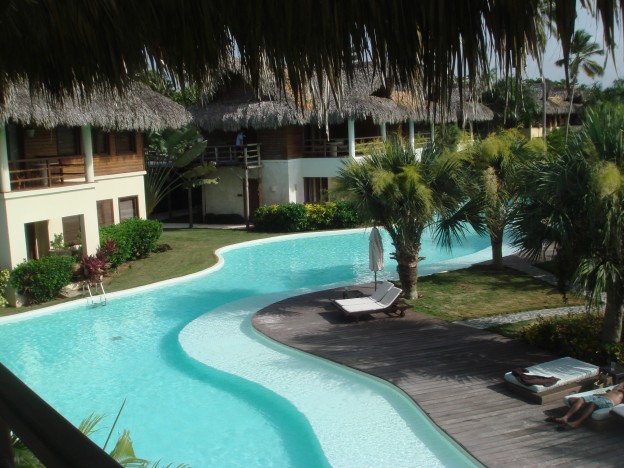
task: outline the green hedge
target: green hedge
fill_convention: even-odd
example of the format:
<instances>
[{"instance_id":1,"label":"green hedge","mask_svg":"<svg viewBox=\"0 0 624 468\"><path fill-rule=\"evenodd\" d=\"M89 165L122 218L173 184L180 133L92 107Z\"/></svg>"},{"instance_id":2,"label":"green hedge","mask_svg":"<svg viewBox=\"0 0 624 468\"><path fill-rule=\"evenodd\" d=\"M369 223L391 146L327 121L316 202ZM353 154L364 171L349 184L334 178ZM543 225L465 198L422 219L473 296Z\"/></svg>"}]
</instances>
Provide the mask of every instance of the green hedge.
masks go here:
<instances>
[{"instance_id":1,"label":"green hedge","mask_svg":"<svg viewBox=\"0 0 624 468\"><path fill-rule=\"evenodd\" d=\"M603 324L603 314L582 313L558 317L540 318L521 332L521 337L530 344L561 356L570 356L580 360L599 365L612 361L624 363L624 343L609 345L602 344L600 337Z\"/></svg>"},{"instance_id":2,"label":"green hedge","mask_svg":"<svg viewBox=\"0 0 624 468\"><path fill-rule=\"evenodd\" d=\"M11 271L9 283L12 287L20 293L29 296L32 301L36 303L45 302L57 297L62 288L69 284L72 279L72 268L75 263L74 256L49 256L36 260L31 260L20 264Z\"/></svg>"},{"instance_id":3,"label":"green hedge","mask_svg":"<svg viewBox=\"0 0 624 468\"><path fill-rule=\"evenodd\" d=\"M117 251L111 254L108 260L113 268L128 261L147 257L156 247L158 241L162 233L162 223L154 220L147 220L135 218L125 220L118 224L101 227L99 232L101 248L105 246L106 242L110 240L114 241Z\"/></svg>"},{"instance_id":4,"label":"green hedge","mask_svg":"<svg viewBox=\"0 0 624 468\"><path fill-rule=\"evenodd\" d=\"M9 284L10 272L9 270L4 270L0 269L0 307L5 307L8 303L4 295L5 294L5 290L8 284Z\"/></svg>"},{"instance_id":5,"label":"green hedge","mask_svg":"<svg viewBox=\"0 0 624 468\"><path fill-rule=\"evenodd\" d=\"M254 225L256 230L267 232L299 232L309 230L339 229L355 227L359 222L356 212L351 205L345 202L329 202L321 204L279 204L261 206L254 214Z\"/></svg>"}]
</instances>

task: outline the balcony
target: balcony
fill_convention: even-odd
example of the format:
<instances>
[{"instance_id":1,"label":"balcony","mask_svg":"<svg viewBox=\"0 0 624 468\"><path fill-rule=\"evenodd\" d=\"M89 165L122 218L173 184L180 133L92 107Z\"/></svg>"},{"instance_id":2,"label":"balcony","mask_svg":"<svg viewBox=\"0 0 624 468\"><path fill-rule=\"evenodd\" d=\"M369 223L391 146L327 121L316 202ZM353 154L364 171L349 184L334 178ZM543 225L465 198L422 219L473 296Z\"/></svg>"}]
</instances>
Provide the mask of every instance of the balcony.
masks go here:
<instances>
[{"instance_id":1,"label":"balcony","mask_svg":"<svg viewBox=\"0 0 624 468\"><path fill-rule=\"evenodd\" d=\"M349 147L348 138L342 139L309 139L304 142L303 153L304 157L317 158L344 158L349 157ZM380 137L375 136L373 137L367 137L355 138L355 156L362 156L368 153L371 148L381 143Z\"/></svg>"},{"instance_id":2,"label":"balcony","mask_svg":"<svg viewBox=\"0 0 624 468\"><path fill-rule=\"evenodd\" d=\"M240 166L248 168L254 168L261 167L261 153L260 144L255 143L241 146L208 146L202 156L202 162L213 162L218 166Z\"/></svg>"},{"instance_id":3,"label":"balcony","mask_svg":"<svg viewBox=\"0 0 624 468\"><path fill-rule=\"evenodd\" d=\"M14 161L9 161L9 170L11 185L11 190L23 190L47 188L71 184L84 183L85 175L84 161L79 159L75 156L62 157L56 156L55 157L39 158L32 158Z\"/></svg>"}]
</instances>

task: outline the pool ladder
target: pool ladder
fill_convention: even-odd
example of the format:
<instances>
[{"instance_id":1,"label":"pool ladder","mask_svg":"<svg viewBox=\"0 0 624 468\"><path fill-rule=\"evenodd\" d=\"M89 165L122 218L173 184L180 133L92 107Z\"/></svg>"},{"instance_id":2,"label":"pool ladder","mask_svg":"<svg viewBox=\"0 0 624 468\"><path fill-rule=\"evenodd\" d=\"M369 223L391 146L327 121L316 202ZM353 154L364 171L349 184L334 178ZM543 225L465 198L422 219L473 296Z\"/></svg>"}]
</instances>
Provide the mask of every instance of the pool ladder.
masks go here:
<instances>
[{"instance_id":1,"label":"pool ladder","mask_svg":"<svg viewBox=\"0 0 624 468\"><path fill-rule=\"evenodd\" d=\"M91 305L97 304L106 305L107 299L105 290L102 282L101 281L94 284L92 290L92 284L91 286L87 280L83 284L83 296L86 296L85 291L88 292L89 297L87 299Z\"/></svg>"}]
</instances>

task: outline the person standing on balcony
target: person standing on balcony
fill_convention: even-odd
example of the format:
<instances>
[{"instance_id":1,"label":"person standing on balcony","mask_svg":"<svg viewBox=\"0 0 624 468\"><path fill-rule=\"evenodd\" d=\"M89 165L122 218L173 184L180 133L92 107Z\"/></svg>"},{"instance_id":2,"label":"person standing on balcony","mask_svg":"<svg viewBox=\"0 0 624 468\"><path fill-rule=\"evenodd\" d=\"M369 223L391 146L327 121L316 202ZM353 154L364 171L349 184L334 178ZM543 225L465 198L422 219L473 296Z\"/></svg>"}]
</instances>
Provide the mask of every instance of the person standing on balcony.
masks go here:
<instances>
[{"instance_id":1,"label":"person standing on balcony","mask_svg":"<svg viewBox=\"0 0 624 468\"><path fill-rule=\"evenodd\" d=\"M242 159L243 153L245 134L244 130L242 130L237 134L235 142L236 148L236 153L239 159Z\"/></svg>"}]
</instances>

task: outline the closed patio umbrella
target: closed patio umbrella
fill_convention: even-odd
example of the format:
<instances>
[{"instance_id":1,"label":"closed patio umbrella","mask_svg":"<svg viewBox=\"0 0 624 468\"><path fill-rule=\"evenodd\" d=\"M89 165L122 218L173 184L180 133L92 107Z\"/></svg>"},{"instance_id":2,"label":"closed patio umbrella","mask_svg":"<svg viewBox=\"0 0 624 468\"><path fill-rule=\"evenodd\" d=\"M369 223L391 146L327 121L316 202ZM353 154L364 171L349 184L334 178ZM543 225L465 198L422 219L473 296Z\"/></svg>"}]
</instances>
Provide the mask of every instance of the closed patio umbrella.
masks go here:
<instances>
[{"instance_id":1,"label":"closed patio umbrella","mask_svg":"<svg viewBox=\"0 0 624 468\"><path fill-rule=\"evenodd\" d=\"M379 231L377 227L373 227L369 239L369 266L370 270L374 272L375 280L375 289L376 291L377 276L377 272L383 269L384 265L383 248L383 244L381 236Z\"/></svg>"}]
</instances>

